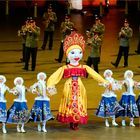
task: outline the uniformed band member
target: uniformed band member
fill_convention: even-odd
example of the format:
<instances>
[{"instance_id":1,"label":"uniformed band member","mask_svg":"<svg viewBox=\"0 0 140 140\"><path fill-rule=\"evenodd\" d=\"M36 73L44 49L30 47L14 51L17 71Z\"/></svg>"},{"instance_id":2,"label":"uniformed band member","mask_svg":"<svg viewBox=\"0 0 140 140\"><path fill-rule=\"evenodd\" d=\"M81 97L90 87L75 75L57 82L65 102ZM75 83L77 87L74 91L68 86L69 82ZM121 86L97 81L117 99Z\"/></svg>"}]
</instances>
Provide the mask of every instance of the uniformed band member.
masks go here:
<instances>
[{"instance_id":1,"label":"uniformed band member","mask_svg":"<svg viewBox=\"0 0 140 140\"><path fill-rule=\"evenodd\" d=\"M43 44L41 48L43 49L41 50L45 50L48 39L49 37L49 50L52 50L53 44L53 39L55 28L55 24L57 21L57 17L55 12L53 12L52 7L50 4L47 10L48 11L43 14L43 23L45 27L44 36Z\"/></svg>"},{"instance_id":2,"label":"uniformed band member","mask_svg":"<svg viewBox=\"0 0 140 140\"><path fill-rule=\"evenodd\" d=\"M100 61L100 49L102 41L100 37L99 38L98 33L94 34L91 34L87 31L88 40L87 38L87 44L90 48L90 53L88 57L87 62L86 64L91 67L92 64L94 68L94 70L98 73L99 73L98 66L98 65Z\"/></svg>"},{"instance_id":3,"label":"uniformed band member","mask_svg":"<svg viewBox=\"0 0 140 140\"><path fill-rule=\"evenodd\" d=\"M125 19L124 24L123 28L122 26L120 32L119 31L119 36L120 46L117 58L115 62L116 63L111 62L112 65L116 67L118 67L119 63L121 59L122 55L124 55L124 67L127 67L128 65L128 61L129 47L129 41L133 34L133 32L132 28L129 27L129 24L127 19Z\"/></svg>"},{"instance_id":4,"label":"uniformed band member","mask_svg":"<svg viewBox=\"0 0 140 140\"><path fill-rule=\"evenodd\" d=\"M90 33L95 35L96 34L98 33L99 38L102 40L101 44L99 45L101 45L100 48L100 54L101 52L101 48L103 40L104 35L105 31L105 26L102 22L101 24L101 17L100 17L97 15L95 15L95 22L90 30ZM100 60L99 61L100 63Z\"/></svg>"},{"instance_id":5,"label":"uniformed band member","mask_svg":"<svg viewBox=\"0 0 140 140\"><path fill-rule=\"evenodd\" d=\"M26 23L25 33L26 37L25 46L25 67L22 69L28 70L30 57L30 55L32 59L32 63L31 70L34 71L36 66L36 60L37 54L38 42L40 33L40 29L37 25L36 27L36 23L35 20L34 20L31 18L28 23L27 25Z\"/></svg>"},{"instance_id":6,"label":"uniformed band member","mask_svg":"<svg viewBox=\"0 0 140 140\"><path fill-rule=\"evenodd\" d=\"M25 30L26 32L26 25L27 25L29 21L28 17L27 20L26 20L24 25L22 25L20 30L18 30L18 36L22 38L22 58L20 58L21 62L25 62L25 47L26 35Z\"/></svg>"},{"instance_id":7,"label":"uniformed band member","mask_svg":"<svg viewBox=\"0 0 140 140\"><path fill-rule=\"evenodd\" d=\"M61 24L60 30L61 34L61 42L59 51L59 55L57 59L54 59L60 63L62 62L64 52L63 51L63 43L66 36L66 35L70 35L72 31L76 30L75 29L74 24L71 20L71 16L66 14L65 17L65 22L64 20Z\"/></svg>"},{"instance_id":8,"label":"uniformed band member","mask_svg":"<svg viewBox=\"0 0 140 140\"><path fill-rule=\"evenodd\" d=\"M137 50L134 51L138 54L140 54L140 24L139 27L139 38L138 43Z\"/></svg>"},{"instance_id":9,"label":"uniformed band member","mask_svg":"<svg viewBox=\"0 0 140 140\"><path fill-rule=\"evenodd\" d=\"M90 32L94 34L98 33L98 35L101 39L102 41L103 39L105 30L105 26L102 22L101 24L101 18L97 15L95 15L95 22L90 30Z\"/></svg>"}]
</instances>

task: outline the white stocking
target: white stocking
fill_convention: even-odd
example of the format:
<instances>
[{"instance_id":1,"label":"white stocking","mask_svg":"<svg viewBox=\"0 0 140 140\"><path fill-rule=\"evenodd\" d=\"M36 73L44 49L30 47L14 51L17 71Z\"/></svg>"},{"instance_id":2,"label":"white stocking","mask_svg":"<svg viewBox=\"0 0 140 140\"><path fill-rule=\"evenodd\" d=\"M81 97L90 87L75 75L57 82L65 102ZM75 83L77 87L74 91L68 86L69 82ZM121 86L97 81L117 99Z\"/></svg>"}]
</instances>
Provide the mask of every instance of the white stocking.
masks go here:
<instances>
[{"instance_id":1,"label":"white stocking","mask_svg":"<svg viewBox=\"0 0 140 140\"><path fill-rule=\"evenodd\" d=\"M3 133L7 133L6 126L6 124L4 123L2 123L2 129Z\"/></svg>"},{"instance_id":2,"label":"white stocking","mask_svg":"<svg viewBox=\"0 0 140 140\"><path fill-rule=\"evenodd\" d=\"M47 132L46 127L46 121L43 121L42 126L42 130L43 132Z\"/></svg>"}]
</instances>

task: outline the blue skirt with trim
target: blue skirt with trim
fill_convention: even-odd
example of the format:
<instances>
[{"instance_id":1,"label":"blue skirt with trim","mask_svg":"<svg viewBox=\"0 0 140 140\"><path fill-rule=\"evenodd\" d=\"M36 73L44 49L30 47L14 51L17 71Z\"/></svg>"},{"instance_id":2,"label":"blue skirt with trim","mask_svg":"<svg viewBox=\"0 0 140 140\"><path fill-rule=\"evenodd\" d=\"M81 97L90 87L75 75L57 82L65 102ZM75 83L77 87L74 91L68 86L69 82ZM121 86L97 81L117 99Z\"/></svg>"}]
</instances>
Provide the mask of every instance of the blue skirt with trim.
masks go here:
<instances>
[{"instance_id":1,"label":"blue skirt with trim","mask_svg":"<svg viewBox=\"0 0 140 140\"><path fill-rule=\"evenodd\" d=\"M11 107L8 111L7 116L7 122L10 123L16 123L17 124L18 123L19 124L28 122L30 115L30 113L26 104L26 102L20 102L14 101L13 105Z\"/></svg>"},{"instance_id":2,"label":"blue skirt with trim","mask_svg":"<svg viewBox=\"0 0 140 140\"><path fill-rule=\"evenodd\" d=\"M35 100L34 104L30 112L30 121L39 122L51 120L55 119L54 118L51 112L50 107L50 102L46 100Z\"/></svg>"},{"instance_id":3,"label":"blue skirt with trim","mask_svg":"<svg viewBox=\"0 0 140 140\"><path fill-rule=\"evenodd\" d=\"M122 97L119 103L120 103L120 104L124 109L124 110L116 115L117 118L119 116L124 117L128 117L132 118L139 117L139 113L137 105L136 106L135 96L131 95L122 95Z\"/></svg>"},{"instance_id":4,"label":"blue skirt with trim","mask_svg":"<svg viewBox=\"0 0 140 140\"><path fill-rule=\"evenodd\" d=\"M117 113L122 111L123 109L124 111L123 107L120 106L116 98L117 97L105 97L103 96L101 100L98 108L97 109L96 114L95 112L96 116L104 118L107 118L115 116Z\"/></svg>"},{"instance_id":5,"label":"blue skirt with trim","mask_svg":"<svg viewBox=\"0 0 140 140\"><path fill-rule=\"evenodd\" d=\"M6 103L7 102L0 102L0 122L6 122L7 116Z\"/></svg>"}]
</instances>

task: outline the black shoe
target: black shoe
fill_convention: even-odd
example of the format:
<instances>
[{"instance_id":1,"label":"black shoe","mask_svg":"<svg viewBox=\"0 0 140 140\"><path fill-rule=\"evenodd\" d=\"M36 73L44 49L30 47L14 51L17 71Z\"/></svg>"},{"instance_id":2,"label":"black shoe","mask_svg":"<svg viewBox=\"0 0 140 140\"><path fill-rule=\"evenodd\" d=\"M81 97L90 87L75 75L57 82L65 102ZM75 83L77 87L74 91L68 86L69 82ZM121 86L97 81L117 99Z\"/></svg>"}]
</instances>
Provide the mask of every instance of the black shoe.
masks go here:
<instances>
[{"instance_id":1,"label":"black shoe","mask_svg":"<svg viewBox=\"0 0 140 140\"><path fill-rule=\"evenodd\" d=\"M128 65L124 65L124 69L126 67L128 67Z\"/></svg>"},{"instance_id":2,"label":"black shoe","mask_svg":"<svg viewBox=\"0 0 140 140\"><path fill-rule=\"evenodd\" d=\"M58 61L60 59L55 58L55 61Z\"/></svg>"},{"instance_id":3,"label":"black shoe","mask_svg":"<svg viewBox=\"0 0 140 140\"><path fill-rule=\"evenodd\" d=\"M45 50L45 47L42 46L41 49L44 50Z\"/></svg>"},{"instance_id":4,"label":"black shoe","mask_svg":"<svg viewBox=\"0 0 140 140\"><path fill-rule=\"evenodd\" d=\"M28 71L28 68L21 68L24 70Z\"/></svg>"},{"instance_id":5,"label":"black shoe","mask_svg":"<svg viewBox=\"0 0 140 140\"><path fill-rule=\"evenodd\" d=\"M137 50L134 51L138 54L140 54L140 52Z\"/></svg>"},{"instance_id":6,"label":"black shoe","mask_svg":"<svg viewBox=\"0 0 140 140\"><path fill-rule=\"evenodd\" d=\"M32 71L35 71L35 69L32 69Z\"/></svg>"},{"instance_id":7,"label":"black shoe","mask_svg":"<svg viewBox=\"0 0 140 140\"><path fill-rule=\"evenodd\" d=\"M22 62L24 62L26 61L22 58L20 58L21 63Z\"/></svg>"},{"instance_id":8,"label":"black shoe","mask_svg":"<svg viewBox=\"0 0 140 140\"><path fill-rule=\"evenodd\" d=\"M115 63L111 62L112 65L117 68L118 67Z\"/></svg>"},{"instance_id":9,"label":"black shoe","mask_svg":"<svg viewBox=\"0 0 140 140\"><path fill-rule=\"evenodd\" d=\"M62 62L60 60L55 58L55 62L56 61L60 63Z\"/></svg>"},{"instance_id":10,"label":"black shoe","mask_svg":"<svg viewBox=\"0 0 140 140\"><path fill-rule=\"evenodd\" d=\"M137 67L140 68L140 66Z\"/></svg>"}]
</instances>

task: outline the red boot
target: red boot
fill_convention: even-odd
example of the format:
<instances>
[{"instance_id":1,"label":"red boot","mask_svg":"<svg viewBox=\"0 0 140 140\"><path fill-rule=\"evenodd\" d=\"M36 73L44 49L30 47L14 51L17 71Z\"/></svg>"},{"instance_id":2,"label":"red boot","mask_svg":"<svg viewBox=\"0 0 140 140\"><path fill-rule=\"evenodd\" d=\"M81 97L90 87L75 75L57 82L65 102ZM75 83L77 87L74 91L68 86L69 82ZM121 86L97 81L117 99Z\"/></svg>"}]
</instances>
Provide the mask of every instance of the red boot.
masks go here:
<instances>
[{"instance_id":1,"label":"red boot","mask_svg":"<svg viewBox=\"0 0 140 140\"><path fill-rule=\"evenodd\" d=\"M74 127L74 125L71 121L70 125L70 129L72 129L73 131Z\"/></svg>"},{"instance_id":2,"label":"red boot","mask_svg":"<svg viewBox=\"0 0 140 140\"><path fill-rule=\"evenodd\" d=\"M73 125L73 127L74 125L73 130L78 130L79 128L78 127L78 123L74 123Z\"/></svg>"}]
</instances>

